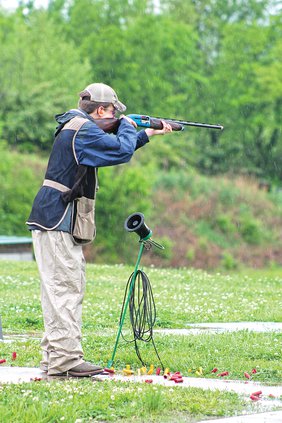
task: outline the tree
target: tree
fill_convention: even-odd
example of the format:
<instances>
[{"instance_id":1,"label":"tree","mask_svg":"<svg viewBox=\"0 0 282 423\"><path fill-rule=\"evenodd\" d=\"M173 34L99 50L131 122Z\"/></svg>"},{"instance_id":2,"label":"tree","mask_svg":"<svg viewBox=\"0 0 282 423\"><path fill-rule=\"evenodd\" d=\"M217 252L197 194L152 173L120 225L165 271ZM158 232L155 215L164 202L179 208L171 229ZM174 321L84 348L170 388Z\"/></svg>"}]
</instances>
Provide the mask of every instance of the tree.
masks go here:
<instances>
[{"instance_id":1,"label":"tree","mask_svg":"<svg viewBox=\"0 0 282 423\"><path fill-rule=\"evenodd\" d=\"M273 163L281 163L278 146L281 145L281 127L279 116L282 101L281 88L282 77L281 66L277 60L281 46L281 41L277 38L270 37L271 27L255 24L247 25L240 23L226 25L220 53L211 80L212 89L208 92L212 98L217 98L217 91L221 94L221 99L215 106L226 127L226 132L215 145L223 154L223 161L208 163L209 153L205 162L204 157L200 164L202 168L213 172L230 170L234 172L238 171L253 174L264 178L268 176L279 178L281 173L277 166L273 168ZM268 82L272 75L272 83ZM237 34L235 39L233 33Z\"/></svg>"},{"instance_id":2,"label":"tree","mask_svg":"<svg viewBox=\"0 0 282 423\"><path fill-rule=\"evenodd\" d=\"M195 164L200 171L213 174L230 171L253 174L262 177L281 179L281 126L280 122L281 110L281 55L281 11L273 7L275 2L267 0L235 0L228 2L221 0L186 1L178 0L162 1L164 13L170 13L182 22L186 22L193 26L198 35L198 48L202 56L202 66L199 72L202 77L198 84L198 96L200 108L213 120L224 124L225 128L223 133L212 131L202 133L200 142L196 144Z\"/></svg>"},{"instance_id":3,"label":"tree","mask_svg":"<svg viewBox=\"0 0 282 423\"><path fill-rule=\"evenodd\" d=\"M78 98L78 93L84 88L88 81L88 75L90 70L88 61L80 59L78 51L71 41L66 41L63 34L48 17L46 11L34 11L25 17L19 9L12 17L6 18L11 24L7 33L5 27L1 27L0 36L2 47L2 52L0 60L0 76L1 86L0 91L1 101L0 110L3 129L3 137L12 145L31 150L37 147L41 149L49 149L55 127L54 114L63 111L67 108L74 107Z\"/></svg>"}]
</instances>

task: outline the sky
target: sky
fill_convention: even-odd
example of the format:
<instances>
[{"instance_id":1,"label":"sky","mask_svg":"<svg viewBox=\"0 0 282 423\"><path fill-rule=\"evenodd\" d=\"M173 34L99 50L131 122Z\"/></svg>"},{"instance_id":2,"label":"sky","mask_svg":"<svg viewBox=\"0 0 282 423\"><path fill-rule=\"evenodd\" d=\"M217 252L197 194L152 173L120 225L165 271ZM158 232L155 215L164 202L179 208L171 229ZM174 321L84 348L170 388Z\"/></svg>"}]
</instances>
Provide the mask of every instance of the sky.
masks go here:
<instances>
[{"instance_id":1,"label":"sky","mask_svg":"<svg viewBox=\"0 0 282 423\"><path fill-rule=\"evenodd\" d=\"M1 6L6 9L11 9L9 10L15 9L18 7L19 1L17 0L0 0L0 6ZM34 5L36 6L34 7L39 7L44 6L45 8L48 4L48 0L35 0Z\"/></svg>"},{"instance_id":2,"label":"sky","mask_svg":"<svg viewBox=\"0 0 282 423\"><path fill-rule=\"evenodd\" d=\"M0 6L1 6L6 9L12 10L17 8L19 3L19 0L0 0ZM47 7L48 5L48 0L35 0L34 3L35 7ZM277 1L276 2L276 8L275 6L271 7L270 12L271 14L271 12L275 13L275 11L277 11L281 9L281 0ZM155 0L155 5L157 9L160 1L161 0Z\"/></svg>"}]
</instances>

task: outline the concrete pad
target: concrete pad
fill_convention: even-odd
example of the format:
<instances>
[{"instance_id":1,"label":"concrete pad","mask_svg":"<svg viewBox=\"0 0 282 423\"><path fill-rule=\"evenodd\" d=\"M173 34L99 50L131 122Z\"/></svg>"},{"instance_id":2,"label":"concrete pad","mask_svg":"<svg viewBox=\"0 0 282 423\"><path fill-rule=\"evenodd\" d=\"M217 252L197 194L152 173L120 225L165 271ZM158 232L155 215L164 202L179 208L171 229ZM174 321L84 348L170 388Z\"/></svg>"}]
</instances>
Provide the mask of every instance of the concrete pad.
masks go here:
<instances>
[{"instance_id":1,"label":"concrete pad","mask_svg":"<svg viewBox=\"0 0 282 423\"><path fill-rule=\"evenodd\" d=\"M0 338L0 345L3 341L3 343L12 343L16 341L23 342L25 342L31 339L40 341L42 339L42 335L40 338L38 334L5 334L5 338L4 336L1 340Z\"/></svg>"},{"instance_id":2,"label":"concrete pad","mask_svg":"<svg viewBox=\"0 0 282 423\"><path fill-rule=\"evenodd\" d=\"M270 332L282 332L282 323L278 322L229 322L227 323L221 322L217 323L190 323L186 325L190 328L186 329L157 329L153 332L168 335L189 335L193 334L195 335L205 333L215 333L232 332L242 330L247 330L253 332L261 333Z\"/></svg>"},{"instance_id":3,"label":"concrete pad","mask_svg":"<svg viewBox=\"0 0 282 423\"><path fill-rule=\"evenodd\" d=\"M208 323L187 324L190 326L201 328L205 328L231 331L246 330L258 332L282 331L282 322L247 322L228 322L212 323Z\"/></svg>"},{"instance_id":4,"label":"concrete pad","mask_svg":"<svg viewBox=\"0 0 282 423\"><path fill-rule=\"evenodd\" d=\"M278 322L232 322L226 323L222 322L214 323L187 323L188 328L174 329L154 329L154 333L165 335L194 335L206 333L217 333L232 332L242 330L246 330L254 332L282 332L282 323ZM1 339L1 331L0 333L0 342L9 343L16 341L25 342L30 339L34 339L40 341L42 337L42 333L37 332L37 333L20 334L8 333ZM97 331L97 335L102 336L108 336L116 332L116 330L110 329L111 330L103 329L103 331ZM131 331L124 330L124 334L131 333Z\"/></svg>"},{"instance_id":5,"label":"concrete pad","mask_svg":"<svg viewBox=\"0 0 282 423\"><path fill-rule=\"evenodd\" d=\"M264 398L272 395L278 399L282 394L282 385L272 386L265 385L257 382L249 381L221 380L223 379L209 379L198 377L183 377L183 383L177 384L173 381L166 379L162 376L152 375L146 375L140 376L134 375L130 376L126 376L119 374L110 375L98 375L92 378L95 380L108 380L141 383L145 383L145 379L152 379L152 383L170 387L178 386L185 387L195 387L203 389L219 390L224 391L232 391L244 395L250 395L254 392L261 390ZM47 379L47 374L38 368L34 368L10 366L6 366L0 365L0 383L13 383L28 382L35 378ZM282 407L282 401L279 401L280 406Z\"/></svg>"},{"instance_id":6,"label":"concrete pad","mask_svg":"<svg viewBox=\"0 0 282 423\"><path fill-rule=\"evenodd\" d=\"M275 411L271 412L256 414L241 416L237 416L235 417L209 420L205 420L198 423L204 422L202 423L216 423L214 422L223 423L281 423L282 421L282 411Z\"/></svg>"},{"instance_id":7,"label":"concrete pad","mask_svg":"<svg viewBox=\"0 0 282 423\"><path fill-rule=\"evenodd\" d=\"M14 367L2 366L1 364L0 369L0 384L7 383L13 383L30 382L32 379L37 378L47 379L47 373L43 372L38 368L18 367Z\"/></svg>"}]
</instances>

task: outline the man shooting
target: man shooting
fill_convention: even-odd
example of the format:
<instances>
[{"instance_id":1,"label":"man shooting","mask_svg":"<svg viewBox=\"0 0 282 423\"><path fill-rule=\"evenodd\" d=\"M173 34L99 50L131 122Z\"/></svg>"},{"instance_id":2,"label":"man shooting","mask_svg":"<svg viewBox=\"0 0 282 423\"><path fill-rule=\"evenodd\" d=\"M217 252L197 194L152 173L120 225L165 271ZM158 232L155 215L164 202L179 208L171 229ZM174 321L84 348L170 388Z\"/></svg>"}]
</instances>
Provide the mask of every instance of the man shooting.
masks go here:
<instances>
[{"instance_id":1,"label":"man shooting","mask_svg":"<svg viewBox=\"0 0 282 423\"><path fill-rule=\"evenodd\" d=\"M136 150L149 143L149 137L172 132L171 125L164 121L162 129L147 128L137 133L136 122L122 114L115 134L110 134L97 125L99 121L113 118L117 112L123 113L127 107L119 101L116 93L110 86L100 83L93 83L80 93L79 107L56 116L58 124L43 184L35 198L27 224L32 233L35 254L41 281L41 300L45 330L41 344L43 355L40 368L50 376L67 375L75 377L91 376L102 372L103 368L84 360L81 339L82 304L85 290L85 262L82 248L83 244L92 242L95 237L95 198L98 185L97 172L99 167L112 166L128 162Z\"/></svg>"}]
</instances>

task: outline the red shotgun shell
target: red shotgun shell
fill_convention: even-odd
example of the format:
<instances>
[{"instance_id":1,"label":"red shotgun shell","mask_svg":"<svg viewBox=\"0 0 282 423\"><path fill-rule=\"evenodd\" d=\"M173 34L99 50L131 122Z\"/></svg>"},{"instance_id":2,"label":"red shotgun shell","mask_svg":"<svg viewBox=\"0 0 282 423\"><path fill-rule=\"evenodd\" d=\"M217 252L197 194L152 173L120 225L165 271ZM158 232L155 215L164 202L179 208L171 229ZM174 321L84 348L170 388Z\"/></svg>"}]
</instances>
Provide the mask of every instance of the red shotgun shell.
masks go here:
<instances>
[{"instance_id":1,"label":"red shotgun shell","mask_svg":"<svg viewBox=\"0 0 282 423\"><path fill-rule=\"evenodd\" d=\"M262 391L257 391L253 393L252 394L252 395L257 396L257 397L261 395L262 395Z\"/></svg>"},{"instance_id":2,"label":"red shotgun shell","mask_svg":"<svg viewBox=\"0 0 282 423\"><path fill-rule=\"evenodd\" d=\"M250 394L250 399L254 401L258 401L260 398L259 397L252 394L251 396Z\"/></svg>"},{"instance_id":3,"label":"red shotgun shell","mask_svg":"<svg viewBox=\"0 0 282 423\"><path fill-rule=\"evenodd\" d=\"M111 374L115 373L115 370L110 368L104 368L104 371L108 373L113 373Z\"/></svg>"},{"instance_id":4,"label":"red shotgun shell","mask_svg":"<svg viewBox=\"0 0 282 423\"><path fill-rule=\"evenodd\" d=\"M229 372L227 371L220 373L216 376L221 377L229 375Z\"/></svg>"}]
</instances>

